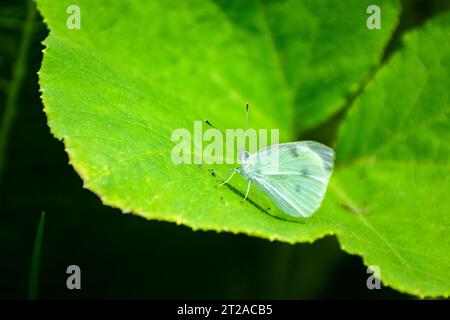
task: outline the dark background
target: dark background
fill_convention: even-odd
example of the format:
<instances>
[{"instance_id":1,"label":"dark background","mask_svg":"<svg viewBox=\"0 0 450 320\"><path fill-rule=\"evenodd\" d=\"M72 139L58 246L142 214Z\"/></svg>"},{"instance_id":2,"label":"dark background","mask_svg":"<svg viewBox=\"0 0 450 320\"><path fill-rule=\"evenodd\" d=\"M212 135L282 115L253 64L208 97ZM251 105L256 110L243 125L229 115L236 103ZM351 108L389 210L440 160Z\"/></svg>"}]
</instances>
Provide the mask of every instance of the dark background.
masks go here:
<instances>
[{"instance_id":1,"label":"dark background","mask_svg":"<svg viewBox=\"0 0 450 320\"><path fill-rule=\"evenodd\" d=\"M35 18L30 45L25 62L25 74L19 87L18 98L11 121L5 119L6 104L10 96L12 79L16 76L18 59L27 12L27 1L2 0L0 7L0 130L0 138L7 142L5 149L0 149L0 158L5 160L0 172L0 299L27 299L31 259L39 218L42 211L46 213L39 279L39 298L89 299L94 298L121 298L130 299L153 298L322 298L414 298L383 286L381 290L368 290L366 286L367 273L360 257L348 255L341 250L335 237L328 237L309 244L292 245L239 235L211 232L192 231L188 228L169 223L145 220L102 205L97 196L82 187L82 181L70 165L62 143L53 138L49 131L39 95L37 73L42 57L42 41L48 33L38 13ZM399 47L401 34L419 25L436 14L450 8L450 1L416 1L405 1L400 23L385 53L385 59ZM81 267L81 290L67 290L66 285L66 268L73 263ZM328 124L305 134L318 140L333 140L333 133L322 129L331 127L335 118Z\"/></svg>"}]
</instances>

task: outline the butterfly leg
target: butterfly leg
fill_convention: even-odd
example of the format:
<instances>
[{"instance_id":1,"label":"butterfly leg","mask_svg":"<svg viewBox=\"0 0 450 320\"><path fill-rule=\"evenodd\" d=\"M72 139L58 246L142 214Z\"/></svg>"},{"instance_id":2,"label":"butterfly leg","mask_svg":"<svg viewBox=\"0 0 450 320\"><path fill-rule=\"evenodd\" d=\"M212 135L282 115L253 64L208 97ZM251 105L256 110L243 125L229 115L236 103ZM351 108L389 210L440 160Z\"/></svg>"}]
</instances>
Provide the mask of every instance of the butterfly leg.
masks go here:
<instances>
[{"instance_id":1,"label":"butterfly leg","mask_svg":"<svg viewBox=\"0 0 450 320\"><path fill-rule=\"evenodd\" d=\"M251 180L249 180L246 193L244 198L244 202L246 200L249 193L250 188L251 184Z\"/></svg>"},{"instance_id":2,"label":"butterfly leg","mask_svg":"<svg viewBox=\"0 0 450 320\"><path fill-rule=\"evenodd\" d=\"M230 181L232 177L237 173L235 172L238 172L237 168L234 168L233 171L233 173L222 183L216 186L218 187L223 185Z\"/></svg>"}]
</instances>

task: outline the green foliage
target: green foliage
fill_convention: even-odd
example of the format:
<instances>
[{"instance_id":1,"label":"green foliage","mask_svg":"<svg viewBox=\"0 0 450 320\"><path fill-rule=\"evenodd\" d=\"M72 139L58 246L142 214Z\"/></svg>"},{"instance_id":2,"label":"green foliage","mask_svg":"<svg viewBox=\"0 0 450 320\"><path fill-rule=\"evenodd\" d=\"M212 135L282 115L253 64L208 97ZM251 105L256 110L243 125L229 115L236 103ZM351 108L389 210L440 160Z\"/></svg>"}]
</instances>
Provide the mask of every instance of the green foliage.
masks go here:
<instances>
[{"instance_id":1,"label":"green foliage","mask_svg":"<svg viewBox=\"0 0 450 320\"><path fill-rule=\"evenodd\" d=\"M45 221L45 212L42 212L37 227L36 236L32 255L30 271L29 283L28 298L34 300L38 298L39 280L39 275L41 255L43 238Z\"/></svg>"},{"instance_id":2,"label":"green foliage","mask_svg":"<svg viewBox=\"0 0 450 320\"><path fill-rule=\"evenodd\" d=\"M12 40L16 36L15 32L7 33L0 33L0 40L2 43L2 48L0 51L0 68L1 72L0 81L0 99L1 101L5 92L5 105L4 110L0 110L2 116L0 120L0 181L3 173L9 134L16 114L17 104L23 79L25 75L26 69L25 65L28 57L28 53L33 29L33 25L35 22L36 11L34 7L34 3L30 0L27 4L27 14L25 22L23 25L23 35L19 45ZM1 18L4 13L9 11L14 12L14 6L9 7L5 6L0 8L0 30L5 28L15 31L20 30L22 22L17 18ZM8 60L12 57L17 56L14 65L12 73L12 79L10 84L7 79L7 75L9 70Z\"/></svg>"},{"instance_id":3,"label":"green foliage","mask_svg":"<svg viewBox=\"0 0 450 320\"><path fill-rule=\"evenodd\" d=\"M380 57L397 19L399 8L390 1L382 2L383 26L381 31L370 31L365 26L367 3L359 1L336 2L296 1L278 4L262 2L175 2L99 2L79 1L82 17L80 30L67 30L65 12L68 1L38 0L39 7L50 29L40 76L41 91L49 126L56 137L63 140L72 164L83 179L86 187L99 195L104 203L147 218L171 221L199 229L244 233L270 239L291 242L308 242L335 233L346 251L362 255L366 263L380 265L382 282L400 290L422 296L448 295L450 270L448 232L448 149L444 144L448 135L448 58L449 15L442 16L406 38L402 47L379 72L352 108L344 123L338 140L337 159L338 163L323 207L311 218L294 222L274 218L270 213L280 214L264 195L253 189L248 202L241 201L246 183L239 177L232 181L232 187L214 188L226 175L230 166L216 166L217 177L213 177L207 167L173 165L170 157L173 144L169 138L175 128L186 128L192 131L193 121L208 118L221 128L241 127L243 122L243 104L248 101L252 104L250 126L256 128L280 128L282 141L293 140L303 129L317 125L342 107L347 99L368 76Z\"/></svg>"},{"instance_id":4,"label":"green foliage","mask_svg":"<svg viewBox=\"0 0 450 320\"><path fill-rule=\"evenodd\" d=\"M345 121L339 138L337 151L340 167L333 180L335 186L342 199L347 199L350 209L355 213L336 211L334 216L340 222L339 239L344 249L350 252L363 254L366 264L379 264L382 269L382 279L396 288L419 295L449 295L450 259L449 217L450 199L447 192L450 188L450 148L448 142L450 138L449 121L450 111L449 88L450 52L450 15L446 14L425 25L420 31L409 33L405 38L401 49L377 75L356 102Z\"/></svg>"}]
</instances>

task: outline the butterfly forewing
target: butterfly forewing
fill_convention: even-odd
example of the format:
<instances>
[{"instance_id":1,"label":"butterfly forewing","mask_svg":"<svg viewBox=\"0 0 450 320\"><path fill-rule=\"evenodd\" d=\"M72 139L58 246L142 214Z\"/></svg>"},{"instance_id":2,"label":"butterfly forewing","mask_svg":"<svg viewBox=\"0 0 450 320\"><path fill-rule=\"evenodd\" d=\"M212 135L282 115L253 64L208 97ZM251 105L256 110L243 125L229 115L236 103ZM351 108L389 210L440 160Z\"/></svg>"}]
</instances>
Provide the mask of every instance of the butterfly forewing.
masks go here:
<instances>
[{"instance_id":1,"label":"butterfly forewing","mask_svg":"<svg viewBox=\"0 0 450 320\"><path fill-rule=\"evenodd\" d=\"M250 160L253 164L252 171L246 172L252 181L267 193L270 198L286 213L290 215L307 217L313 214L319 207L324 197L329 179L334 165L334 151L330 148L317 142L309 141L296 142L276 145L263 149L252 155Z\"/></svg>"}]
</instances>

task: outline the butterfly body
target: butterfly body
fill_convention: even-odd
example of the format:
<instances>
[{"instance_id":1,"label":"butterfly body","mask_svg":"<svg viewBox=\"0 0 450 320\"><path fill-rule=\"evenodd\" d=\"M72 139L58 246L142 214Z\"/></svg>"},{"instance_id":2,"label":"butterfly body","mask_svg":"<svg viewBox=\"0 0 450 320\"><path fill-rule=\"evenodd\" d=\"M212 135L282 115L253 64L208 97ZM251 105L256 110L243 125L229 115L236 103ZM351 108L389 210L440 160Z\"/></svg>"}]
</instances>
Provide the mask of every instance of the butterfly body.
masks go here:
<instances>
[{"instance_id":1,"label":"butterfly body","mask_svg":"<svg viewBox=\"0 0 450 320\"><path fill-rule=\"evenodd\" d=\"M324 199L327 187L334 165L335 154L333 149L314 141L301 141L289 143L276 144L258 151L252 154L242 149L239 153L239 159L240 167L233 169L233 173L220 186L229 182L236 172L249 182L245 196L247 198L252 183L265 193L283 212L292 217L308 217L315 213ZM247 129L248 119L248 104L247 102L244 133ZM209 122L205 119L205 123L214 128Z\"/></svg>"},{"instance_id":2,"label":"butterfly body","mask_svg":"<svg viewBox=\"0 0 450 320\"><path fill-rule=\"evenodd\" d=\"M254 172L254 163L250 153L246 151L241 151L239 155L239 163L241 164L239 168L237 168L237 170L240 174L242 176L247 180L251 180L254 178L252 173Z\"/></svg>"}]
</instances>

